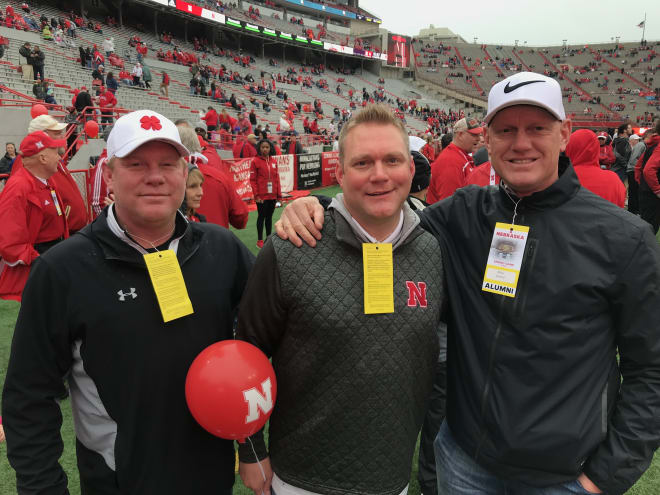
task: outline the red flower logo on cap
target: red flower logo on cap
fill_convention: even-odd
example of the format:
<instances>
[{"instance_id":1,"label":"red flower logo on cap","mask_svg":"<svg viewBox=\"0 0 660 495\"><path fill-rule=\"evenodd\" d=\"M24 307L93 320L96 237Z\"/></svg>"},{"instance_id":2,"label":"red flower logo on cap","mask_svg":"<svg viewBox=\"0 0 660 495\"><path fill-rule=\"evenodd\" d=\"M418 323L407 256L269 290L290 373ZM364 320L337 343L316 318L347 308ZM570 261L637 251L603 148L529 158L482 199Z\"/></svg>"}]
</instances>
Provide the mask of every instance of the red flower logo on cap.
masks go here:
<instances>
[{"instance_id":1,"label":"red flower logo on cap","mask_svg":"<svg viewBox=\"0 0 660 495\"><path fill-rule=\"evenodd\" d=\"M142 128L146 130L154 130L156 131L162 129L162 126L159 119L155 116L143 116L140 120Z\"/></svg>"}]
</instances>

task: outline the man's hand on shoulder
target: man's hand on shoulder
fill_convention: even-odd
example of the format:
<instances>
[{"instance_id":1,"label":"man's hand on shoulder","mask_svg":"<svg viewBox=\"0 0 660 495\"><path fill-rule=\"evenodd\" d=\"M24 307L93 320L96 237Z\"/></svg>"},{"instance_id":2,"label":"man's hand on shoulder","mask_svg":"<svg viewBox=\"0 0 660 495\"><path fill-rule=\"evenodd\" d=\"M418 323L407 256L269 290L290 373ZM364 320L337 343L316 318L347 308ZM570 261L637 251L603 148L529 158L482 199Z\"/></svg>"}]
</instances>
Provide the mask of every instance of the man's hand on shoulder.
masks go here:
<instances>
[{"instance_id":1,"label":"man's hand on shoulder","mask_svg":"<svg viewBox=\"0 0 660 495\"><path fill-rule=\"evenodd\" d=\"M255 495L271 495L271 485L273 474L269 458L267 457L261 461L261 468L258 463L248 463L240 462L239 467L239 474L244 485L253 491Z\"/></svg>"},{"instance_id":2,"label":"man's hand on shoulder","mask_svg":"<svg viewBox=\"0 0 660 495\"><path fill-rule=\"evenodd\" d=\"M285 207L280 218L275 225L276 232L279 237L284 240L288 240L296 246L301 247L304 242L312 247L316 246L316 240L320 240L322 236L321 231L324 220L324 210L317 198L310 196L295 200Z\"/></svg>"},{"instance_id":3,"label":"man's hand on shoulder","mask_svg":"<svg viewBox=\"0 0 660 495\"><path fill-rule=\"evenodd\" d=\"M603 493L584 473L581 473L577 480L580 484L587 492L597 494Z\"/></svg>"}]
</instances>

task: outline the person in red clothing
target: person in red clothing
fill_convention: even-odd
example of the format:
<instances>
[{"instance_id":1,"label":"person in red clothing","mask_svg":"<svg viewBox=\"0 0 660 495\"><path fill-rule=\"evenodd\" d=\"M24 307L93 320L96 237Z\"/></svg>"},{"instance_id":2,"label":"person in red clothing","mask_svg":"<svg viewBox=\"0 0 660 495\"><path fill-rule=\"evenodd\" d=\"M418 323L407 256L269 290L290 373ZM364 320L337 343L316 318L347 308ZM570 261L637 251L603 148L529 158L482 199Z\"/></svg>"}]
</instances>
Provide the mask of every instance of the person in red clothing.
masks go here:
<instances>
[{"instance_id":1,"label":"person in red clothing","mask_svg":"<svg viewBox=\"0 0 660 495\"><path fill-rule=\"evenodd\" d=\"M66 140L52 138L42 130L28 134L21 143L20 149L24 164L8 181L0 197L0 259L0 298L19 301L32 264L37 257L51 247L68 236L67 221L62 200L50 178L57 172L60 159L58 148L65 146Z\"/></svg>"},{"instance_id":2,"label":"person in red clothing","mask_svg":"<svg viewBox=\"0 0 660 495\"><path fill-rule=\"evenodd\" d=\"M258 214L257 221L257 234L258 236L257 247L263 247L263 230L265 224L266 236L271 235L272 223L272 218L277 200L281 199L281 191L278 168L276 163L271 157L271 142L263 138L258 144L259 155L252 160L250 172L250 182L257 207Z\"/></svg>"},{"instance_id":3,"label":"person in red clothing","mask_svg":"<svg viewBox=\"0 0 660 495\"><path fill-rule=\"evenodd\" d=\"M586 129L580 129L573 133L566 148L565 153L571 161L580 182L583 187L622 208L625 208L626 188L615 173L609 170L600 169L599 158L599 141L593 131Z\"/></svg>"},{"instance_id":4,"label":"person in red clothing","mask_svg":"<svg viewBox=\"0 0 660 495\"><path fill-rule=\"evenodd\" d=\"M247 206L241 199L236 192L232 178L219 167L212 165L202 152L202 148L198 136L186 122L179 122L177 126L181 141L191 153L191 160L199 169L203 175L204 181L204 194L201 199L201 203L197 208L198 213L204 215L206 221L228 228L230 224L237 229L244 229L247 223L249 211Z\"/></svg>"},{"instance_id":5,"label":"person in red clothing","mask_svg":"<svg viewBox=\"0 0 660 495\"><path fill-rule=\"evenodd\" d=\"M214 107L208 106L206 114L201 118L205 121L207 128L208 132L215 131L218 125L219 117L217 113L213 108Z\"/></svg>"},{"instance_id":6,"label":"person in red clothing","mask_svg":"<svg viewBox=\"0 0 660 495\"><path fill-rule=\"evenodd\" d=\"M646 145L646 151L639 159L635 167L635 178L639 184L638 195L639 193L639 208L641 218L651 224L653 231L657 234L660 227L660 146L660 120L658 120L653 129L648 131L644 136L644 141Z\"/></svg>"},{"instance_id":7,"label":"person in red clothing","mask_svg":"<svg viewBox=\"0 0 660 495\"><path fill-rule=\"evenodd\" d=\"M311 134L319 134L319 132L318 119L316 118L310 123L309 128Z\"/></svg>"},{"instance_id":8,"label":"person in red clothing","mask_svg":"<svg viewBox=\"0 0 660 495\"><path fill-rule=\"evenodd\" d=\"M106 127L112 125L114 121L113 116L113 112L115 107L118 103L114 93L107 88L99 97L99 106L101 109L101 132L105 131Z\"/></svg>"},{"instance_id":9,"label":"person in red clothing","mask_svg":"<svg viewBox=\"0 0 660 495\"><path fill-rule=\"evenodd\" d=\"M482 164L473 168L471 172L469 172L466 178L466 185L476 185L482 187L492 185L497 185L500 183L501 179L492 166L490 161L487 161Z\"/></svg>"},{"instance_id":10,"label":"person in red clothing","mask_svg":"<svg viewBox=\"0 0 660 495\"><path fill-rule=\"evenodd\" d=\"M483 129L476 120L463 118L455 123L453 129L453 140L438 156L431 166L431 182L427 196L427 203L432 204L450 196L458 189L466 185L466 177L472 171L473 165L471 154L479 143Z\"/></svg>"},{"instance_id":11,"label":"person in red clothing","mask_svg":"<svg viewBox=\"0 0 660 495\"><path fill-rule=\"evenodd\" d=\"M428 159L429 163L433 163L435 159L435 149L432 144L432 140L433 140L432 136L427 134L424 139L426 140L426 144L421 148L420 152Z\"/></svg>"},{"instance_id":12,"label":"person in red clothing","mask_svg":"<svg viewBox=\"0 0 660 495\"><path fill-rule=\"evenodd\" d=\"M597 136L599 144L599 163L602 168L606 169L610 169L611 165L616 161L613 150L609 141L609 135L606 133L608 132L600 131Z\"/></svg>"},{"instance_id":13,"label":"person in red clothing","mask_svg":"<svg viewBox=\"0 0 660 495\"><path fill-rule=\"evenodd\" d=\"M82 196L77 184L64 164L60 163L57 171L50 179L61 198L63 203L63 211L67 219L69 234L73 234L82 228L88 223L87 206ZM28 127L28 133L32 133L36 131L43 131L53 139L59 140L64 138L65 134L66 124L59 122L49 115L41 115L32 120ZM16 159L12 167L12 175L22 168L22 157L20 154ZM58 151L61 157L65 151L65 144Z\"/></svg>"},{"instance_id":14,"label":"person in red clothing","mask_svg":"<svg viewBox=\"0 0 660 495\"><path fill-rule=\"evenodd\" d=\"M249 134L246 139L237 138L236 142L233 149L234 158L238 159L241 158L250 158L257 155L257 147L256 149L257 139L254 134Z\"/></svg>"},{"instance_id":15,"label":"person in red clothing","mask_svg":"<svg viewBox=\"0 0 660 495\"><path fill-rule=\"evenodd\" d=\"M170 82L170 78L168 74L164 71L162 73L162 79L159 90L160 94L164 94L166 96L164 97L169 97L168 91Z\"/></svg>"}]
</instances>

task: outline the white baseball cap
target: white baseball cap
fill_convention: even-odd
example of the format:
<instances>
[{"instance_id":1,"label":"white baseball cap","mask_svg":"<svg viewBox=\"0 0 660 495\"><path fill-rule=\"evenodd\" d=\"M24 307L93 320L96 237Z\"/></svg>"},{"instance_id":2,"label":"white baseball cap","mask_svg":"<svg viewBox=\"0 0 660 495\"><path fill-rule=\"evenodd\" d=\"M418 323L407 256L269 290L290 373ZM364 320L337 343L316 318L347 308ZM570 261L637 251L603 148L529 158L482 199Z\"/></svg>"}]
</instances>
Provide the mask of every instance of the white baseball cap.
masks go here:
<instances>
[{"instance_id":1,"label":"white baseball cap","mask_svg":"<svg viewBox=\"0 0 660 495\"><path fill-rule=\"evenodd\" d=\"M541 74L530 72L521 72L507 78L493 86L489 93L487 114L484 120L488 125L497 112L514 105L530 105L543 108L562 121L566 118L562 100L562 92L559 84L556 80Z\"/></svg>"},{"instance_id":2,"label":"white baseball cap","mask_svg":"<svg viewBox=\"0 0 660 495\"><path fill-rule=\"evenodd\" d=\"M427 144L426 140L414 135L410 135L412 136L409 136L409 151L411 152L415 151L418 152Z\"/></svg>"},{"instance_id":3,"label":"white baseball cap","mask_svg":"<svg viewBox=\"0 0 660 495\"><path fill-rule=\"evenodd\" d=\"M49 115L44 114L37 117L31 120L28 126L28 133L32 133L36 131L47 131L45 130L59 131L65 129L68 124L59 122L56 119Z\"/></svg>"},{"instance_id":4,"label":"white baseball cap","mask_svg":"<svg viewBox=\"0 0 660 495\"><path fill-rule=\"evenodd\" d=\"M181 142L178 130L173 122L159 113L149 110L139 110L120 117L115 123L107 141L107 151L108 159L115 157L124 158L143 144L153 141L160 141L168 143L175 147L181 156L187 156L191 153Z\"/></svg>"},{"instance_id":5,"label":"white baseball cap","mask_svg":"<svg viewBox=\"0 0 660 495\"><path fill-rule=\"evenodd\" d=\"M629 139L632 139L639 140L642 138L638 135L636 134L632 134L634 135L631 135Z\"/></svg>"}]
</instances>

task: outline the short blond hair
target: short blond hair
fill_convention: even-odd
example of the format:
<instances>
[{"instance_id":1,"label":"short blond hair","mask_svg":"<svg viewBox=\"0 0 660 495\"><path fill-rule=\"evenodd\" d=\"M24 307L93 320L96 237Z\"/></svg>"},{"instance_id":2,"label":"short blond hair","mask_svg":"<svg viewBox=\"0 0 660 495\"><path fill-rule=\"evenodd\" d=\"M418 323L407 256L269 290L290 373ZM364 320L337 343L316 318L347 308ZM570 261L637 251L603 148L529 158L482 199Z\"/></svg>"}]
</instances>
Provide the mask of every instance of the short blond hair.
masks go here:
<instances>
[{"instance_id":1,"label":"short blond hair","mask_svg":"<svg viewBox=\"0 0 660 495\"><path fill-rule=\"evenodd\" d=\"M358 125L371 123L383 125L392 125L400 131L407 151L409 154L409 137L407 132L401 119L397 117L391 109L385 105L380 104L370 104L365 107L353 115L347 123L343 126L339 136L339 161L343 168L343 164L345 149L345 141L349 133Z\"/></svg>"}]
</instances>

